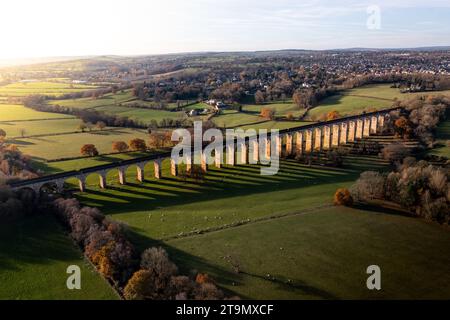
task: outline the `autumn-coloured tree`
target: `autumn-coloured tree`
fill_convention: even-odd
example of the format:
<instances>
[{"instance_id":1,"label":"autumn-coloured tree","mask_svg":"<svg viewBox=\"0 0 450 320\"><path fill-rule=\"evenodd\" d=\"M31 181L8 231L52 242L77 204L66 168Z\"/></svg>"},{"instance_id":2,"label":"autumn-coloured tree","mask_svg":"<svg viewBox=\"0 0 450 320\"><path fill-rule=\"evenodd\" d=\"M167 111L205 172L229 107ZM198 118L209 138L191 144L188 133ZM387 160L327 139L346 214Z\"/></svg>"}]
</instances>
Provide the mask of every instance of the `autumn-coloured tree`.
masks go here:
<instances>
[{"instance_id":1,"label":"autumn-coloured tree","mask_svg":"<svg viewBox=\"0 0 450 320\"><path fill-rule=\"evenodd\" d=\"M167 136L166 133L160 132L156 132L156 131L149 134L149 146L155 148L161 148L165 146L166 146L167 143L170 142L170 136Z\"/></svg>"},{"instance_id":2,"label":"autumn-coloured tree","mask_svg":"<svg viewBox=\"0 0 450 320\"><path fill-rule=\"evenodd\" d=\"M287 114L286 119L290 121L294 120L294 117L292 113L291 112Z\"/></svg>"},{"instance_id":3,"label":"autumn-coloured tree","mask_svg":"<svg viewBox=\"0 0 450 320\"><path fill-rule=\"evenodd\" d=\"M197 284L210 283L214 283L213 279L206 273L198 273L195 280Z\"/></svg>"},{"instance_id":4,"label":"autumn-coloured tree","mask_svg":"<svg viewBox=\"0 0 450 320\"><path fill-rule=\"evenodd\" d=\"M273 120L275 115L275 111L269 108L262 108L261 111L260 116L266 119Z\"/></svg>"},{"instance_id":5,"label":"autumn-coloured tree","mask_svg":"<svg viewBox=\"0 0 450 320\"><path fill-rule=\"evenodd\" d=\"M344 206L351 206L353 203L353 199L351 195L349 190L345 188L341 188L337 190L334 196L334 203L335 205Z\"/></svg>"},{"instance_id":6,"label":"autumn-coloured tree","mask_svg":"<svg viewBox=\"0 0 450 320\"><path fill-rule=\"evenodd\" d=\"M86 144L82 146L81 150L81 154L85 156L97 156L99 153L95 146L96 145L90 144Z\"/></svg>"},{"instance_id":7,"label":"autumn-coloured tree","mask_svg":"<svg viewBox=\"0 0 450 320\"><path fill-rule=\"evenodd\" d=\"M135 151L146 151L147 147L145 142L144 140L139 138L135 138L135 139L130 140L129 145L130 149L134 150Z\"/></svg>"},{"instance_id":8,"label":"autumn-coloured tree","mask_svg":"<svg viewBox=\"0 0 450 320\"><path fill-rule=\"evenodd\" d=\"M399 117L394 123L394 125L395 131L397 135L406 139L409 138L412 132L411 124L410 124L409 120L404 117Z\"/></svg>"},{"instance_id":9,"label":"autumn-coloured tree","mask_svg":"<svg viewBox=\"0 0 450 320\"><path fill-rule=\"evenodd\" d=\"M326 119L327 121L334 120L340 118L341 118L341 116L339 112L334 110L332 111L330 111L327 115Z\"/></svg>"},{"instance_id":10,"label":"autumn-coloured tree","mask_svg":"<svg viewBox=\"0 0 450 320\"><path fill-rule=\"evenodd\" d=\"M110 254L114 246L114 241L111 241L106 245L101 248L96 252L95 252L91 258L92 263L97 266L98 269L101 274L108 278L112 279L114 275L115 271L115 267L110 258Z\"/></svg>"},{"instance_id":11,"label":"autumn-coloured tree","mask_svg":"<svg viewBox=\"0 0 450 320\"><path fill-rule=\"evenodd\" d=\"M124 152L128 150L128 146L126 142L122 141L114 141L112 144L112 150L116 152Z\"/></svg>"},{"instance_id":12,"label":"autumn-coloured tree","mask_svg":"<svg viewBox=\"0 0 450 320\"><path fill-rule=\"evenodd\" d=\"M106 126L105 122L101 121L99 121L96 123L96 127L100 130L103 130Z\"/></svg>"},{"instance_id":13,"label":"autumn-coloured tree","mask_svg":"<svg viewBox=\"0 0 450 320\"><path fill-rule=\"evenodd\" d=\"M4 137L2 138L6 137L6 131L2 129L0 129L0 137Z\"/></svg>"},{"instance_id":14,"label":"autumn-coloured tree","mask_svg":"<svg viewBox=\"0 0 450 320\"><path fill-rule=\"evenodd\" d=\"M155 289L152 285L152 280L153 276L151 271L141 269L133 274L133 275L128 282L124 289L124 295L125 299L130 300L141 300L150 299L154 293Z\"/></svg>"}]
</instances>

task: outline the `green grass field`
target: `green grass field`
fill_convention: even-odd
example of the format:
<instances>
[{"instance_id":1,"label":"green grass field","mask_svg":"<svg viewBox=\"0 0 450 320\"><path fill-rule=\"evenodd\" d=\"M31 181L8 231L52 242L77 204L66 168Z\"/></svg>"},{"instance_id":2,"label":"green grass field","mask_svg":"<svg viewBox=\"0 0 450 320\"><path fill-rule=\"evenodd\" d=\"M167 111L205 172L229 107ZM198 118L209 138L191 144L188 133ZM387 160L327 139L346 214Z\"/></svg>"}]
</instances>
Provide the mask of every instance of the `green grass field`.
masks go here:
<instances>
[{"instance_id":1,"label":"green grass field","mask_svg":"<svg viewBox=\"0 0 450 320\"><path fill-rule=\"evenodd\" d=\"M98 131L42 137L10 139L9 142L17 145L22 152L36 158L47 159L46 160L81 156L80 151L81 147L85 144L90 143L94 144L97 148L100 154L113 152L111 144L115 141L124 141L128 143L132 138L140 138L147 141L148 135L145 130L129 129L124 129L109 131Z\"/></svg>"},{"instance_id":2,"label":"green grass field","mask_svg":"<svg viewBox=\"0 0 450 320\"><path fill-rule=\"evenodd\" d=\"M61 100L54 100L49 102L52 104L56 104L67 107L76 108L88 109L95 108L93 109L103 106L112 106L117 105L126 101L134 99L129 90L123 92L119 92L115 94L110 93L96 99L90 98L71 99Z\"/></svg>"},{"instance_id":3,"label":"green grass field","mask_svg":"<svg viewBox=\"0 0 450 320\"><path fill-rule=\"evenodd\" d=\"M74 118L68 118L66 119L43 120L35 121L29 121L7 122L0 123L0 127L7 132L8 137L20 137L22 134L21 130L25 130L25 136L65 133L69 132L80 131L78 127L81 122L81 120Z\"/></svg>"},{"instance_id":4,"label":"green grass field","mask_svg":"<svg viewBox=\"0 0 450 320\"><path fill-rule=\"evenodd\" d=\"M225 167L221 169L210 168L205 184L170 178L167 162L163 167L163 179L158 181L152 178L151 163L146 168L146 181L143 185L136 181L133 167L128 170L128 185L118 185L115 172L108 174L109 189L102 190L97 187L98 180L94 174L89 177L88 192L77 195L84 204L99 207L104 213L130 226L130 239L141 249L157 244L164 245L186 274L191 269L212 274L220 286L244 298L310 299L395 298L450 298L450 277L447 271L449 257L441 254L450 247L450 235L443 227L420 220L377 211L332 207L332 197L336 188L351 185L362 170L387 169L385 162L372 157L349 157L344 168L308 167L292 161L283 161L280 173L276 176L262 177L257 166ZM372 264L379 264L383 271L383 291L374 293L365 288L365 268ZM242 273L237 274L232 271L237 262ZM433 271L429 270L429 261L433 261Z\"/></svg>"},{"instance_id":5,"label":"green grass field","mask_svg":"<svg viewBox=\"0 0 450 320\"><path fill-rule=\"evenodd\" d=\"M21 97L34 94L50 95L55 96L61 95L66 93L70 93L84 91L88 91L96 88L96 86L84 85L80 84L72 85L67 83L38 81L39 82L30 82L26 83L20 82L9 84L4 86L0 86L0 96L8 96Z\"/></svg>"},{"instance_id":6,"label":"green grass field","mask_svg":"<svg viewBox=\"0 0 450 320\"><path fill-rule=\"evenodd\" d=\"M93 269L84 259L80 250L70 241L54 218L50 216L41 216L37 217L26 218L19 221L0 225L0 299L55 299L59 300L68 299L118 299L118 297L104 279L98 274ZM66 272L68 265L78 265L81 269L81 290L69 290L66 286L66 281L69 276Z\"/></svg>"},{"instance_id":7,"label":"green grass field","mask_svg":"<svg viewBox=\"0 0 450 320\"><path fill-rule=\"evenodd\" d=\"M275 111L275 116L280 117L286 116L290 113L295 117L301 116L305 112L299 109L299 107L294 104L291 99L284 102L280 102L268 103L261 105L251 104L247 104L243 105L243 111L248 112L254 113L256 115L260 114L262 108L267 108L271 109Z\"/></svg>"},{"instance_id":8,"label":"green grass field","mask_svg":"<svg viewBox=\"0 0 450 320\"><path fill-rule=\"evenodd\" d=\"M219 280L222 286L244 298L273 299L448 299L450 295L450 276L448 272L450 256L442 253L450 250L450 235L447 230L435 225L416 219L387 214L382 212L335 207L289 217L256 223L212 233L167 242L168 250L177 263L187 269L205 270ZM366 286L366 267L376 264L381 268L381 291L369 291ZM239 264L240 274L233 273L232 266Z\"/></svg>"},{"instance_id":9,"label":"green grass field","mask_svg":"<svg viewBox=\"0 0 450 320\"><path fill-rule=\"evenodd\" d=\"M119 106L104 106L95 109L101 111L112 114L129 117L131 119L145 123L149 124L151 120L155 120L159 122L163 119L167 119L180 120L186 117L184 112L174 112L163 110L144 109L140 108L134 108Z\"/></svg>"},{"instance_id":10,"label":"green grass field","mask_svg":"<svg viewBox=\"0 0 450 320\"><path fill-rule=\"evenodd\" d=\"M338 111L342 116L360 113L365 110L379 109L388 108L392 105L395 98L399 100L405 100L414 96L435 95L443 94L446 95L450 95L450 90L445 91L410 93L402 94L398 89L390 87L390 84L380 84L378 85L369 85L344 91L337 95L332 96L322 100L318 106L310 110L307 114L307 119L316 119L325 114L331 111Z\"/></svg>"},{"instance_id":11,"label":"green grass field","mask_svg":"<svg viewBox=\"0 0 450 320\"><path fill-rule=\"evenodd\" d=\"M318 119L322 115L332 111L338 111L342 117L343 116L350 115L360 113L366 109L382 109L387 108L391 106L393 102L371 98L353 96L342 94L344 95L337 95L329 97L323 100L319 105L319 106L312 109L308 112L308 118L313 119Z\"/></svg>"},{"instance_id":12,"label":"green grass field","mask_svg":"<svg viewBox=\"0 0 450 320\"><path fill-rule=\"evenodd\" d=\"M213 122L220 127L224 127L228 128L244 126L245 125L249 125L260 122L264 122L266 120L263 118L258 116L258 114L247 113L243 113L235 110L224 110L221 114L212 118Z\"/></svg>"},{"instance_id":13,"label":"green grass field","mask_svg":"<svg viewBox=\"0 0 450 320\"><path fill-rule=\"evenodd\" d=\"M27 108L22 105L0 104L0 126L3 126L2 122L32 120L47 119L62 118L73 119L74 117L72 116L61 114L42 112L37 111Z\"/></svg>"},{"instance_id":14,"label":"green grass field","mask_svg":"<svg viewBox=\"0 0 450 320\"><path fill-rule=\"evenodd\" d=\"M252 128L257 129L283 129L300 126L304 124L303 122L293 121L270 121L264 118L260 117L261 109L266 108L272 109L275 113L275 117L284 117L291 113L295 117L301 116L304 112L294 105L290 99L285 102L281 102L267 103L262 105L250 104L244 104L242 107L242 112L235 110L223 110L221 114L212 118L213 121L217 126L229 128L240 127L246 129Z\"/></svg>"}]
</instances>

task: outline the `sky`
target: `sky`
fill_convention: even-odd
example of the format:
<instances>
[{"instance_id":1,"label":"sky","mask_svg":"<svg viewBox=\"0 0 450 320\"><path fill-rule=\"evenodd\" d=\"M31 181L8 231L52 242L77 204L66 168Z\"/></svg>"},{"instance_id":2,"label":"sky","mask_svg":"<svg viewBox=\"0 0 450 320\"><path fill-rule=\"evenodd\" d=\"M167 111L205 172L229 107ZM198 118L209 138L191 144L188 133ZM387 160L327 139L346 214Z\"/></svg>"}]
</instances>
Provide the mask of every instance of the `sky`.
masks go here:
<instances>
[{"instance_id":1,"label":"sky","mask_svg":"<svg viewBox=\"0 0 450 320\"><path fill-rule=\"evenodd\" d=\"M0 0L0 59L12 59L44 57L98 55L137 55L182 52L213 51L242 51L288 49L325 49L363 47L382 48L450 45L450 0L375 0L369 1L361 0L198 0Z\"/></svg>"}]
</instances>

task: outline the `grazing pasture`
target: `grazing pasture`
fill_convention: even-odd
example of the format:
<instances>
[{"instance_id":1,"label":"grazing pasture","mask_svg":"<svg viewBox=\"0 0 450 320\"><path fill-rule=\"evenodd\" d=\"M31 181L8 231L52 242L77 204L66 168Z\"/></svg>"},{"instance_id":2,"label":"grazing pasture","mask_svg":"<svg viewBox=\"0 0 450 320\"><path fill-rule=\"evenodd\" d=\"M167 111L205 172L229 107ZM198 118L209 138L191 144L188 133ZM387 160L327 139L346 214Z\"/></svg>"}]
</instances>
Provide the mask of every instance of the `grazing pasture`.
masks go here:
<instances>
[{"instance_id":1,"label":"grazing pasture","mask_svg":"<svg viewBox=\"0 0 450 320\"><path fill-rule=\"evenodd\" d=\"M389 214L376 210L365 210L340 207L332 207L312 211L298 210L298 215L264 221L192 237L167 241L166 245L173 259L187 270L204 270L220 281L220 285L243 298L260 299L450 299L450 276L447 272L450 256L442 253L450 250L450 234L443 227L412 218ZM382 290L369 291L366 286L366 268L374 264L381 268ZM239 274L233 271L239 267Z\"/></svg>"},{"instance_id":2,"label":"grazing pasture","mask_svg":"<svg viewBox=\"0 0 450 320\"><path fill-rule=\"evenodd\" d=\"M220 286L244 298L275 299L299 299L410 298L440 298L450 296L450 277L446 271L450 257L441 254L442 247L450 249L450 235L442 227L416 219L398 215L394 212L382 212L368 208L362 209L337 208L332 206L332 195L337 188L350 186L362 170L370 169L384 170L388 168L386 163L372 156L346 158L344 168L308 167L293 161L282 161L280 173L275 176L261 176L258 166L226 166L221 169L210 168L204 183L170 177L168 162L163 163L163 180L154 180L152 166L146 166L146 180L144 184L137 183L133 167L127 173L128 185L118 185L115 172L108 175L108 190L98 189L98 179L92 174L88 179L88 192L76 195L85 204L98 207L107 215L128 225L130 239L141 249L154 245L161 245L167 248L172 257L186 273L193 269L212 275ZM367 265L379 264L383 271L383 291L370 293L365 286ZM435 261L431 272L428 265L429 260Z\"/></svg>"}]
</instances>

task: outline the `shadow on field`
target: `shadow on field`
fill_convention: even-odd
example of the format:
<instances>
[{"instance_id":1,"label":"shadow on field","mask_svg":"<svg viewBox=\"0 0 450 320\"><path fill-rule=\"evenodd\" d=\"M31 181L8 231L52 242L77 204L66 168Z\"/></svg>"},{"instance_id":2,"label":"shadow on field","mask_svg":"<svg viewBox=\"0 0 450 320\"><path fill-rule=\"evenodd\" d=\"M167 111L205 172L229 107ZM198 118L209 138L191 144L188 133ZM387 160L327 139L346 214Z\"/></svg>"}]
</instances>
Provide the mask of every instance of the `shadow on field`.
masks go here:
<instances>
[{"instance_id":1,"label":"shadow on field","mask_svg":"<svg viewBox=\"0 0 450 320\"><path fill-rule=\"evenodd\" d=\"M108 188L104 190L99 189L96 185L88 187L87 193L81 193L76 196L83 202L89 202L90 205L105 208L108 214L115 214L130 211L149 210L187 204L209 200L221 199L269 192L275 190L279 191L316 185L333 183L338 184L356 180L360 171L351 167L345 168L335 168L315 166L308 167L292 161L283 161L279 173L274 176L260 176L260 166L240 165L233 167L225 166L220 169L210 167L204 181L197 182L191 179L184 181L180 178L170 177L167 171L163 173L164 178L158 180L146 177L142 184L129 177L126 185L120 185L115 182L111 184L108 180ZM90 194L102 197L90 198ZM121 204L117 206L117 199L121 200Z\"/></svg>"},{"instance_id":2,"label":"shadow on field","mask_svg":"<svg viewBox=\"0 0 450 320\"><path fill-rule=\"evenodd\" d=\"M398 209L379 205L371 204L359 203L355 203L352 207L356 209L362 210L376 214L381 215L391 215L409 217L415 217L405 210Z\"/></svg>"},{"instance_id":3,"label":"shadow on field","mask_svg":"<svg viewBox=\"0 0 450 320\"><path fill-rule=\"evenodd\" d=\"M203 258L189 254L174 247L169 245L165 242L152 239L141 235L132 228L127 230L127 234L129 238L135 245L140 252L150 247L158 247L160 246L167 250L170 258L179 268L179 273L187 276L199 273L206 273L211 276L216 280L218 285L237 286L243 285L241 275L231 270L228 270L222 267L208 262ZM229 295L237 295L234 292L221 288ZM243 299L247 299L250 298L241 295L238 296Z\"/></svg>"},{"instance_id":4,"label":"shadow on field","mask_svg":"<svg viewBox=\"0 0 450 320\"><path fill-rule=\"evenodd\" d=\"M130 228L127 232L129 239L136 245L137 249L141 252L147 248L160 246L166 249L170 257L180 269L180 273L184 275L194 275L198 273L208 273L224 290L223 286L234 287L238 287L244 284L243 276L255 278L263 281L267 281L277 286L280 290L298 293L298 294L311 296L316 299L337 299L337 297L326 291L307 284L305 281L297 279L291 279L291 281L283 280L287 277L280 275L272 275L268 277L256 274L249 273L242 270L238 273L233 271L231 264L229 269L219 265L211 263L200 257L189 254L170 245L166 242L159 241L140 234L135 228ZM225 289L229 296L237 294L231 290ZM243 296L240 292L239 297L242 299L249 299L249 297Z\"/></svg>"},{"instance_id":5,"label":"shadow on field","mask_svg":"<svg viewBox=\"0 0 450 320\"><path fill-rule=\"evenodd\" d=\"M220 169L210 166L204 181L184 180L180 177L170 177L169 167L163 167L163 178L158 180L150 178L153 174L152 170L147 171L144 183L136 182L134 170L128 172L126 185L120 185L116 182L104 190L90 186L87 192L76 194L80 201L89 205L99 207L108 215L123 214L129 212L158 210L175 206L206 202L222 198L226 201L242 201L242 207L245 208L245 196L260 194L262 202L267 192L281 191L311 186L332 185L332 189L340 185L355 181L361 171L370 169L373 167L351 162L343 168L334 168L318 166L306 166L292 160L281 162L280 174L273 176L260 176L260 166L250 165L224 166ZM336 299L330 293L315 287L300 279L292 279L288 281L281 276L276 276L274 281L261 275L242 272L235 273L232 265L223 266L173 247L169 243L153 238L138 226L128 228L128 234L130 239L140 251L152 246L162 246L167 250L171 258L180 268L182 274L189 274L194 270L209 274L218 281L219 286L226 286L232 290L233 286L239 286L244 284L247 277L251 277L272 282L283 290L305 294L318 299ZM211 253L216 249L211 247ZM218 261L223 257L217 256ZM208 242L203 245L208 246Z\"/></svg>"},{"instance_id":6,"label":"shadow on field","mask_svg":"<svg viewBox=\"0 0 450 320\"><path fill-rule=\"evenodd\" d=\"M21 146L35 145L36 144L30 141L26 141L18 139L8 139L8 143L20 146Z\"/></svg>"},{"instance_id":7,"label":"shadow on field","mask_svg":"<svg viewBox=\"0 0 450 320\"><path fill-rule=\"evenodd\" d=\"M305 282L301 280L295 279L290 282L279 280L285 278L285 276L276 275L271 277L265 277L258 275L242 272L241 273L251 277L257 278L265 281L269 281L274 284L275 284L281 289L285 291L296 292L313 296L315 298L325 299L330 300L334 300L338 299L338 297L326 291L309 285Z\"/></svg>"},{"instance_id":8,"label":"shadow on field","mask_svg":"<svg viewBox=\"0 0 450 320\"><path fill-rule=\"evenodd\" d=\"M28 264L52 264L55 260L60 261L75 261L80 259L81 253L77 251L54 218L48 214L47 216L29 217L16 221L8 222L8 224L0 226L0 270L9 270L20 271L22 266Z\"/></svg>"}]
</instances>

